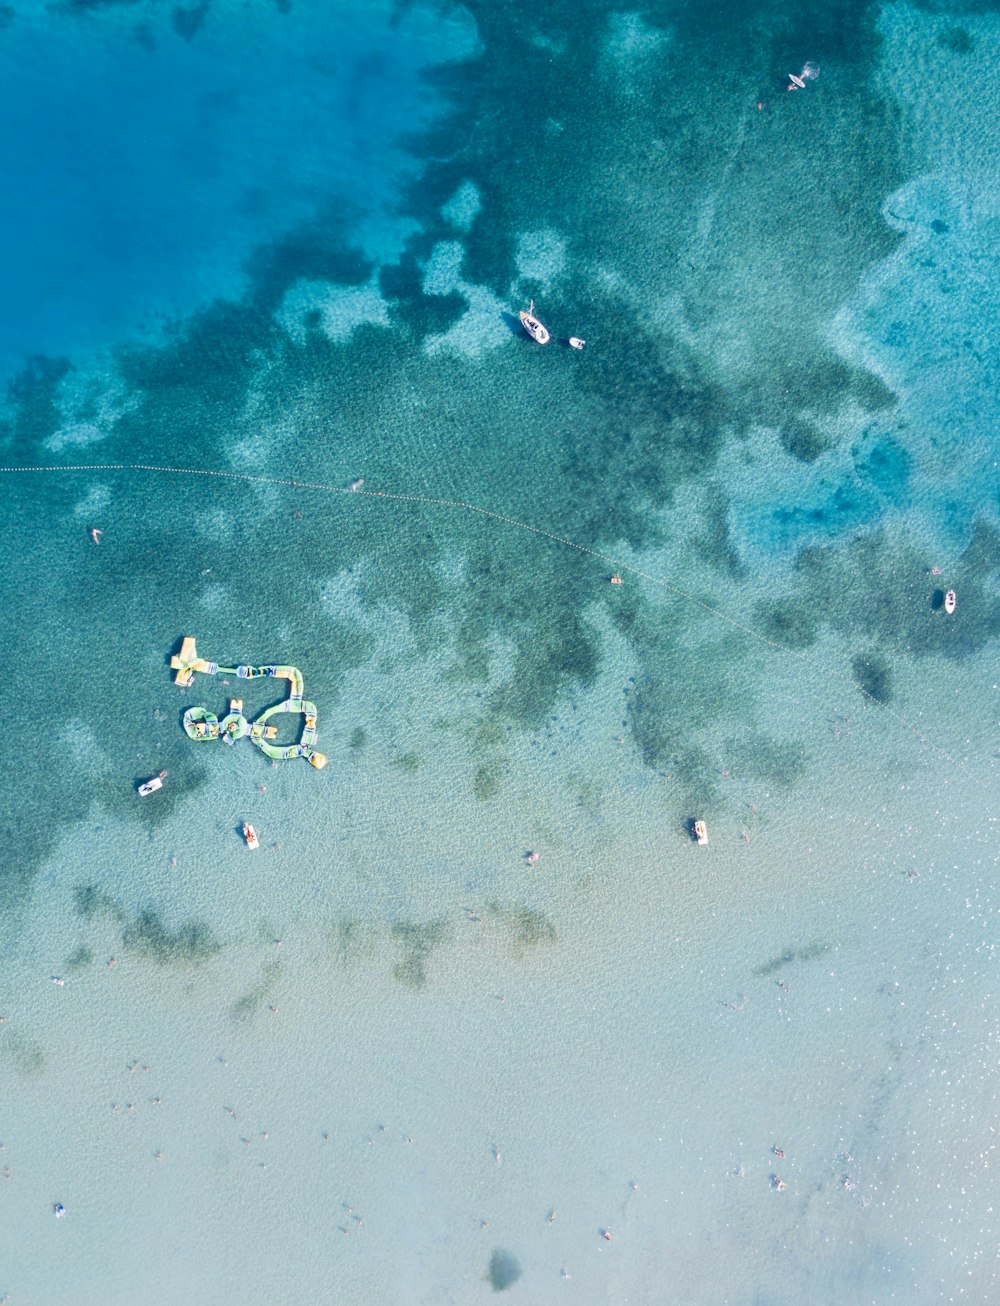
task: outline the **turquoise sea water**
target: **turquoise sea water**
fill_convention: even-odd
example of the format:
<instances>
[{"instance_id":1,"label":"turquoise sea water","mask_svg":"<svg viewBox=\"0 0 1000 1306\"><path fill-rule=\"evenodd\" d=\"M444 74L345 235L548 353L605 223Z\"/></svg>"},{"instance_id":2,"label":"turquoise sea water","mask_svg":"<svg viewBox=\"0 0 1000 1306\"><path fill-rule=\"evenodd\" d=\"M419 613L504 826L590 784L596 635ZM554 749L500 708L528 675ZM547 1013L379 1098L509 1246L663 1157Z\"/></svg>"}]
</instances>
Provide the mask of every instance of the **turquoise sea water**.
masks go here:
<instances>
[{"instance_id":1,"label":"turquoise sea water","mask_svg":"<svg viewBox=\"0 0 1000 1306\"><path fill-rule=\"evenodd\" d=\"M237 3L75 3L2 7L4 368L1 586L6 650L0 1032L0 1297L15 1303L267 1303L677 1302L713 1306L996 1301L998 640L1000 545L996 362L1000 14L990 5L680 6ZM325 771L186 739L179 719L194 702L220 711L235 683L174 687L166 662L185 633L219 663L294 663L317 707ZM531 297L554 338L543 350L522 335L515 314ZM140 801L133 785L164 767L165 790ZM784 89L807 59L821 68L802 93ZM243 693L252 711L276 698L255 684ZM245 819L262 834L257 854L238 838ZM708 822L708 848L688 837L695 816Z\"/></svg>"}]
</instances>

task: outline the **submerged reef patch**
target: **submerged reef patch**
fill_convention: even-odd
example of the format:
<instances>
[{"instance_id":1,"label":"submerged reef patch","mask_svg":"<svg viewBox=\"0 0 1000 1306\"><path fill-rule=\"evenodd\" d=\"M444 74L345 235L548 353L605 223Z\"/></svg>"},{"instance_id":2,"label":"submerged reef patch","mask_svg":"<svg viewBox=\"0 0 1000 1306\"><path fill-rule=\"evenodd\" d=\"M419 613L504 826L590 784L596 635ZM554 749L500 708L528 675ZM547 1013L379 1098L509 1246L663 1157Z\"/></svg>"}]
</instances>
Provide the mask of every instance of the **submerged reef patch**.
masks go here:
<instances>
[{"instance_id":1,"label":"submerged reef patch","mask_svg":"<svg viewBox=\"0 0 1000 1306\"><path fill-rule=\"evenodd\" d=\"M495 1292L503 1291L509 1288L522 1277L523 1270L519 1261L511 1252L497 1248L491 1255L487 1274L487 1278Z\"/></svg>"},{"instance_id":2,"label":"submerged reef patch","mask_svg":"<svg viewBox=\"0 0 1000 1306\"><path fill-rule=\"evenodd\" d=\"M881 703L889 703L892 697L892 671L885 659L875 654L857 654L852 660L851 666L853 677L864 694Z\"/></svg>"},{"instance_id":3,"label":"submerged reef patch","mask_svg":"<svg viewBox=\"0 0 1000 1306\"><path fill-rule=\"evenodd\" d=\"M497 757L477 765L473 778L473 792L477 801L482 802L488 801L496 796L501 790L504 777L509 768L509 764L505 759Z\"/></svg>"},{"instance_id":4,"label":"submerged reef patch","mask_svg":"<svg viewBox=\"0 0 1000 1306\"><path fill-rule=\"evenodd\" d=\"M161 965L189 966L206 962L222 949L209 925L201 920L192 920L171 931L154 910L145 910L138 913L125 927L122 934L122 945Z\"/></svg>"},{"instance_id":5,"label":"submerged reef patch","mask_svg":"<svg viewBox=\"0 0 1000 1306\"><path fill-rule=\"evenodd\" d=\"M487 905L486 910L489 916L500 924L505 930L516 951L523 951L528 948L535 948L543 944L554 942L557 936L555 927L548 915L541 910L524 905L517 907L502 904L492 899Z\"/></svg>"},{"instance_id":6,"label":"submerged reef patch","mask_svg":"<svg viewBox=\"0 0 1000 1306\"><path fill-rule=\"evenodd\" d=\"M40 1078L46 1068L46 1056L41 1043L7 1022L0 1029L0 1064L8 1065L20 1080L32 1080Z\"/></svg>"},{"instance_id":7,"label":"submerged reef patch","mask_svg":"<svg viewBox=\"0 0 1000 1306\"><path fill-rule=\"evenodd\" d=\"M755 616L757 627L767 638L784 647L795 650L804 649L815 643L818 636L818 623L811 604L787 599L761 601L756 605Z\"/></svg>"},{"instance_id":8,"label":"submerged reef patch","mask_svg":"<svg viewBox=\"0 0 1000 1306\"><path fill-rule=\"evenodd\" d=\"M235 1021L246 1021L255 1016L264 1004L273 986L281 974L281 965L274 960L262 966L260 981L234 1002L230 1008L230 1018Z\"/></svg>"},{"instance_id":9,"label":"submerged reef patch","mask_svg":"<svg viewBox=\"0 0 1000 1306\"><path fill-rule=\"evenodd\" d=\"M172 930L167 927L156 910L148 907L132 914L115 898L93 885L77 887L74 891L76 913L86 920L105 919L121 925L121 946L159 964L187 967L204 963L220 952L222 946L207 923L197 919L191 920Z\"/></svg>"},{"instance_id":10,"label":"submerged reef patch","mask_svg":"<svg viewBox=\"0 0 1000 1306\"><path fill-rule=\"evenodd\" d=\"M802 779L808 769L808 758L802 743L772 739L764 735L748 735L726 742L726 754L732 774L737 777L750 776L782 789L790 789Z\"/></svg>"},{"instance_id":11,"label":"submerged reef patch","mask_svg":"<svg viewBox=\"0 0 1000 1306\"><path fill-rule=\"evenodd\" d=\"M780 429L779 436L783 448L796 459L805 463L812 463L830 448L830 441L815 424L801 418L793 418L784 423Z\"/></svg>"},{"instance_id":12,"label":"submerged reef patch","mask_svg":"<svg viewBox=\"0 0 1000 1306\"><path fill-rule=\"evenodd\" d=\"M338 959L342 962L353 961L372 943L372 931L360 918L344 917L333 922L330 932L331 945Z\"/></svg>"},{"instance_id":13,"label":"submerged reef patch","mask_svg":"<svg viewBox=\"0 0 1000 1306\"><path fill-rule=\"evenodd\" d=\"M401 956L393 968L394 977L407 987L418 990L424 988L428 982L427 965L433 953L444 941L448 934L448 924L446 918L441 917L425 922L398 922L391 926L391 937L400 949Z\"/></svg>"},{"instance_id":14,"label":"submerged reef patch","mask_svg":"<svg viewBox=\"0 0 1000 1306\"><path fill-rule=\"evenodd\" d=\"M825 941L816 941L798 948L790 948L754 970L753 974L760 978L767 978L789 965L798 962L813 960L823 956L829 949L831 945Z\"/></svg>"},{"instance_id":15,"label":"submerged reef patch","mask_svg":"<svg viewBox=\"0 0 1000 1306\"><path fill-rule=\"evenodd\" d=\"M64 964L66 969L71 971L85 969L93 962L94 954L90 947L81 943L66 959Z\"/></svg>"}]
</instances>

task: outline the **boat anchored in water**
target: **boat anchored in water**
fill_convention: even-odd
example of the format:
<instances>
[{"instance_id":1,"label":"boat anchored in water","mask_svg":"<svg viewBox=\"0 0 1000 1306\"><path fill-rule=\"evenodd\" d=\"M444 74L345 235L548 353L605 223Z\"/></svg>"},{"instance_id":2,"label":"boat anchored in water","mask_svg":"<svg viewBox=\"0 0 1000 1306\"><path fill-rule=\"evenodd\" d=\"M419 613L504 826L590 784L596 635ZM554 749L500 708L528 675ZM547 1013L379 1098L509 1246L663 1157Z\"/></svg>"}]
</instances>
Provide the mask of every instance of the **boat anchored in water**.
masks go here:
<instances>
[{"instance_id":1,"label":"boat anchored in water","mask_svg":"<svg viewBox=\"0 0 1000 1306\"><path fill-rule=\"evenodd\" d=\"M163 787L163 782L167 776L167 771L163 770L156 776L138 785L137 790L138 795L144 797L149 795L159 790Z\"/></svg>"},{"instance_id":2,"label":"boat anchored in water","mask_svg":"<svg viewBox=\"0 0 1000 1306\"><path fill-rule=\"evenodd\" d=\"M709 842L707 828L706 824L704 820L698 819L693 822L692 830L695 841L700 845L705 845Z\"/></svg>"},{"instance_id":3,"label":"boat anchored in water","mask_svg":"<svg viewBox=\"0 0 1000 1306\"><path fill-rule=\"evenodd\" d=\"M520 320L527 334L538 343L543 345L549 342L550 334L545 326L535 314L533 300L529 304L529 310L519 312Z\"/></svg>"},{"instance_id":4,"label":"boat anchored in water","mask_svg":"<svg viewBox=\"0 0 1000 1306\"><path fill-rule=\"evenodd\" d=\"M242 831L247 847L252 850L259 848L259 839L254 827L250 823L244 822L242 827Z\"/></svg>"},{"instance_id":5,"label":"boat anchored in water","mask_svg":"<svg viewBox=\"0 0 1000 1306\"><path fill-rule=\"evenodd\" d=\"M943 604L945 612L950 615L955 611L957 604L957 597L956 593L953 589L949 589L945 594Z\"/></svg>"}]
</instances>

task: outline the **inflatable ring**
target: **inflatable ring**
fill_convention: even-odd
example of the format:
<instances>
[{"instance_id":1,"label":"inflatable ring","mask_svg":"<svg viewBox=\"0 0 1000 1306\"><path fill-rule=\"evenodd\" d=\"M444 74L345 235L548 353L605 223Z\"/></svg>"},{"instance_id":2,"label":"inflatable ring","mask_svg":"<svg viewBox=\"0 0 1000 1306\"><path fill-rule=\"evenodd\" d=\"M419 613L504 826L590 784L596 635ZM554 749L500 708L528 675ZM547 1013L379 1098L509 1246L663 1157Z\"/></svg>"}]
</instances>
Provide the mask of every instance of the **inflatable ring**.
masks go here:
<instances>
[{"instance_id":1,"label":"inflatable ring","mask_svg":"<svg viewBox=\"0 0 1000 1306\"><path fill-rule=\"evenodd\" d=\"M245 717L241 713L233 712L224 717L219 724L220 732L224 742L232 744L248 735L250 731L250 727Z\"/></svg>"},{"instance_id":2,"label":"inflatable ring","mask_svg":"<svg viewBox=\"0 0 1000 1306\"><path fill-rule=\"evenodd\" d=\"M196 741L201 741L219 738L219 725L218 718L204 707L197 706L187 709L184 714L183 723L185 731L190 738Z\"/></svg>"}]
</instances>

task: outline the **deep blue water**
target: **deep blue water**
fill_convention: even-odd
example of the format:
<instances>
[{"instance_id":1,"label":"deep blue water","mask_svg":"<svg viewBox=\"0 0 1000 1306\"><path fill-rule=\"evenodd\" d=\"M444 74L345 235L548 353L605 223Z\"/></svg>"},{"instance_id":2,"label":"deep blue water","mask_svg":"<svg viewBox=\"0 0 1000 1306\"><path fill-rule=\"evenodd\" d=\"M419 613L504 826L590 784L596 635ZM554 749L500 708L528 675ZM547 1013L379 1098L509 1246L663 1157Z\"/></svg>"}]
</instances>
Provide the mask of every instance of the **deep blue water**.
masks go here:
<instances>
[{"instance_id":1,"label":"deep blue water","mask_svg":"<svg viewBox=\"0 0 1000 1306\"><path fill-rule=\"evenodd\" d=\"M77 354L160 328L220 297L240 297L247 289L246 263L268 243L309 222L353 223L390 208L409 161L400 137L429 123L439 99L420 72L448 55L466 53L475 34L469 19L433 19L420 9L394 15L390 4L368 6L361 19L337 6L297 5L294 17L274 5L160 9L114 4L16 9L0 45L3 92L0 137L5 179L0 204L0 241L5 251L2 293L6 308L0 362L8 372L31 353Z\"/></svg>"}]
</instances>

